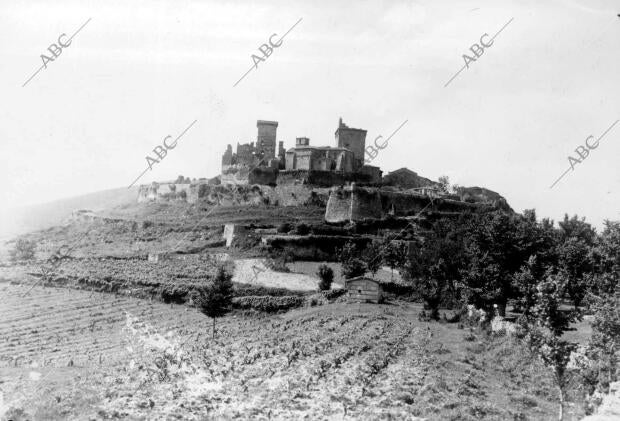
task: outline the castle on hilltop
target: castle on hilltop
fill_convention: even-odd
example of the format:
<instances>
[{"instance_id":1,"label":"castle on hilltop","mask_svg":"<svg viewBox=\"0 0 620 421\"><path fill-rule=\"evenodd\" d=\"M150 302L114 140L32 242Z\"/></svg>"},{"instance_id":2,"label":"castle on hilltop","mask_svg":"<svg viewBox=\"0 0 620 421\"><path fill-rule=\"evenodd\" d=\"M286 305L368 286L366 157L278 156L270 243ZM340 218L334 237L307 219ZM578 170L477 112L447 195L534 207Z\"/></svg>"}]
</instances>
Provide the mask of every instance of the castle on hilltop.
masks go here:
<instances>
[{"instance_id":1,"label":"castle on hilltop","mask_svg":"<svg viewBox=\"0 0 620 421\"><path fill-rule=\"evenodd\" d=\"M232 150L230 143L222 157L221 184L288 184L298 182L329 186L351 182L377 183L381 181L382 172L377 166L364 165L366 130L348 127L340 118L335 134L335 146L311 146L309 137L296 137L295 147L285 151L282 141L277 142L277 132L278 122L261 120L257 121L258 133L256 143L237 144L236 154ZM276 143L278 143L278 150L276 156Z\"/></svg>"}]
</instances>

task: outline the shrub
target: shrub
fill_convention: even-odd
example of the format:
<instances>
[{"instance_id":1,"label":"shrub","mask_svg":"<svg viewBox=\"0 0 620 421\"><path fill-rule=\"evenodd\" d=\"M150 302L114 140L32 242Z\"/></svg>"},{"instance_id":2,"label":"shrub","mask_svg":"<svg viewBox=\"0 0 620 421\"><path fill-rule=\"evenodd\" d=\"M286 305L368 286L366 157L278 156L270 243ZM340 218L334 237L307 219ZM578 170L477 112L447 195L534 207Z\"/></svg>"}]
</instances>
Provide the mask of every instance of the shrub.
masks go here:
<instances>
[{"instance_id":1,"label":"shrub","mask_svg":"<svg viewBox=\"0 0 620 421\"><path fill-rule=\"evenodd\" d=\"M251 309L271 313L288 310L294 308L303 306L305 302L304 297L294 296L282 296L278 297L270 296L246 296L242 297L236 297L232 299L233 307L241 309Z\"/></svg>"},{"instance_id":2,"label":"shrub","mask_svg":"<svg viewBox=\"0 0 620 421\"><path fill-rule=\"evenodd\" d=\"M310 227L304 223L300 223L296 225L295 232L298 235L308 235L310 232Z\"/></svg>"},{"instance_id":3,"label":"shrub","mask_svg":"<svg viewBox=\"0 0 620 421\"><path fill-rule=\"evenodd\" d=\"M261 241L260 237L256 235L252 234L242 234L235 237L233 241L233 246L234 246L243 250L251 249L259 245Z\"/></svg>"},{"instance_id":4,"label":"shrub","mask_svg":"<svg viewBox=\"0 0 620 421\"><path fill-rule=\"evenodd\" d=\"M10 259L12 262L23 261L29 261L34 259L36 247L36 242L24 239L18 239L15 244L14 248L9 251Z\"/></svg>"},{"instance_id":5,"label":"shrub","mask_svg":"<svg viewBox=\"0 0 620 421\"><path fill-rule=\"evenodd\" d=\"M184 284L172 284L168 283L160 287L158 293L160 300L166 303L170 303L181 304L185 303L188 299L188 294L194 290L194 288L188 285Z\"/></svg>"},{"instance_id":6,"label":"shrub","mask_svg":"<svg viewBox=\"0 0 620 421\"><path fill-rule=\"evenodd\" d=\"M251 284L235 284L234 295L235 297L252 296L280 296L293 295L302 296L307 294L307 292L301 291L292 291L285 288L266 287L266 286Z\"/></svg>"},{"instance_id":7,"label":"shrub","mask_svg":"<svg viewBox=\"0 0 620 421\"><path fill-rule=\"evenodd\" d=\"M292 228L290 223L281 223L277 228L277 232L280 233L286 233L290 232Z\"/></svg>"},{"instance_id":8,"label":"shrub","mask_svg":"<svg viewBox=\"0 0 620 421\"><path fill-rule=\"evenodd\" d=\"M317 274L320 278L319 289L322 291L331 290L331 285L333 281L334 275L333 270L327 265L324 264L319 266Z\"/></svg>"},{"instance_id":9,"label":"shrub","mask_svg":"<svg viewBox=\"0 0 620 421\"><path fill-rule=\"evenodd\" d=\"M142 229L146 229L154 225L153 221L145 220L142 222Z\"/></svg>"},{"instance_id":10,"label":"shrub","mask_svg":"<svg viewBox=\"0 0 620 421\"><path fill-rule=\"evenodd\" d=\"M325 291L321 291L320 293L328 300L333 300L340 297L346 293L346 289L342 288L340 289L336 289Z\"/></svg>"}]
</instances>

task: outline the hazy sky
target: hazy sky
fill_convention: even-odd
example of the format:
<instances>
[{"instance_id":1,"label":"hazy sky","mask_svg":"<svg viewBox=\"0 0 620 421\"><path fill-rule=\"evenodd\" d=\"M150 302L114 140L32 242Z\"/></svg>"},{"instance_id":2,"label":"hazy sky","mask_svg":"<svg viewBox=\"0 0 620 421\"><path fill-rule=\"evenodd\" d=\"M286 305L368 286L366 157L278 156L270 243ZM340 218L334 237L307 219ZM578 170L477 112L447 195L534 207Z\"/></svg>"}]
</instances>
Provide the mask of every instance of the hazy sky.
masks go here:
<instances>
[{"instance_id":1,"label":"hazy sky","mask_svg":"<svg viewBox=\"0 0 620 421\"><path fill-rule=\"evenodd\" d=\"M217 175L226 143L256 141L256 119L278 120L278 138L291 148L296 137L308 136L312 145L332 145L339 116L350 126L368 130L367 140L390 135L404 120L409 120L373 162L386 172L405 166L432 180L446 174L454 184L484 186L504 195L516 211L536 207L539 216L561 217L565 212L581 214L598 226L604 218L620 219L620 123L611 130L590 155L552 189L548 187L569 167L568 156L591 135L597 138L620 117L620 22L618 1L302 1L219 2L215 1L0 1L0 50L3 62L0 68L0 173L4 184L0 192L0 204L14 207L128 185L146 168L146 157L168 134L176 138L192 121L198 120L165 159L145 174L140 183L176 178L180 174L197 178ZM285 37L282 45L233 89L233 85L252 65L251 55L274 33L282 35L302 17L302 21ZM462 57L483 34L495 35L512 17L513 21L495 38L493 45L445 88L446 82L465 64ZM70 36L88 19L92 19L55 60L23 87L24 82L42 65L41 57L63 32Z\"/></svg>"}]
</instances>

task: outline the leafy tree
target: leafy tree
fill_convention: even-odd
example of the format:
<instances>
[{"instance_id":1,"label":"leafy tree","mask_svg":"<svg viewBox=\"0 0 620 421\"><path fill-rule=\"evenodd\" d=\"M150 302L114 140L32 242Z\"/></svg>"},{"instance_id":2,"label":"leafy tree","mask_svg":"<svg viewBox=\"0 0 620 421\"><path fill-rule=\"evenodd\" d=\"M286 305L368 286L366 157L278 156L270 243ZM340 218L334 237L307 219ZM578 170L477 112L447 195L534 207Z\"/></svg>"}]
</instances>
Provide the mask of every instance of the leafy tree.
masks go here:
<instances>
[{"instance_id":1,"label":"leafy tree","mask_svg":"<svg viewBox=\"0 0 620 421\"><path fill-rule=\"evenodd\" d=\"M531 214L525 216L508 214L500 211L496 211L474 216L469 222L465 230L465 247L468 263L462 273L465 290L468 302L491 312L494 303L498 305L499 312L503 317L508 299L517 297L519 291L514 288L515 277L530 256L542 254L550 246L547 234L533 218Z\"/></svg>"},{"instance_id":2,"label":"leafy tree","mask_svg":"<svg viewBox=\"0 0 620 421\"><path fill-rule=\"evenodd\" d=\"M584 241L589 245L593 245L597 234L591 224L585 222L584 216L580 219L576 214L570 219L566 213L563 221L559 222L561 242L569 238L574 237L578 238Z\"/></svg>"},{"instance_id":3,"label":"leafy tree","mask_svg":"<svg viewBox=\"0 0 620 421\"><path fill-rule=\"evenodd\" d=\"M589 277L587 275L592 269L590 254L591 248L583 239L576 237L568 237L558 246L559 266L561 271L567 280L566 291L576 308L580 305L588 290L588 281Z\"/></svg>"},{"instance_id":4,"label":"leafy tree","mask_svg":"<svg viewBox=\"0 0 620 421\"><path fill-rule=\"evenodd\" d=\"M576 348L576 344L560 339L571 323L577 320L579 314L575 311L564 311L560 308L566 281L561 275L550 275L538 285L535 304L532 309L532 316L526 324L530 344L546 366L551 369L559 394L560 405L559 412L559 420L563 420L563 411L565 398L566 380L566 368L569 361L571 352Z\"/></svg>"},{"instance_id":5,"label":"leafy tree","mask_svg":"<svg viewBox=\"0 0 620 421\"><path fill-rule=\"evenodd\" d=\"M447 193L451 192L450 191L450 184L449 177L447 176L440 176L438 179L439 184L440 184L439 188L442 192Z\"/></svg>"},{"instance_id":6,"label":"leafy tree","mask_svg":"<svg viewBox=\"0 0 620 421\"><path fill-rule=\"evenodd\" d=\"M537 288L545 273L543 268L536 256L531 256L514 278L513 287L518 293L515 305L522 313L522 317L528 318L532 316L532 310L536 302Z\"/></svg>"},{"instance_id":7,"label":"leafy tree","mask_svg":"<svg viewBox=\"0 0 620 421\"><path fill-rule=\"evenodd\" d=\"M215 326L216 318L222 317L231 310L233 291L232 275L223 265L219 265L213 282L199 289L192 299L197 305L201 312L213 320L212 337L215 338Z\"/></svg>"},{"instance_id":8,"label":"leafy tree","mask_svg":"<svg viewBox=\"0 0 620 421\"><path fill-rule=\"evenodd\" d=\"M384 237L383 241L383 259L385 263L390 267L391 271L391 279L393 282L393 277L394 269L402 266L406 263L407 257L407 247L405 243L399 241L395 241L391 240L387 237Z\"/></svg>"},{"instance_id":9,"label":"leafy tree","mask_svg":"<svg viewBox=\"0 0 620 421\"><path fill-rule=\"evenodd\" d=\"M604 229L592 251L593 278L590 284L590 288L593 293L599 295L613 293L620 282L620 222L604 221Z\"/></svg>"},{"instance_id":10,"label":"leafy tree","mask_svg":"<svg viewBox=\"0 0 620 421\"><path fill-rule=\"evenodd\" d=\"M28 261L33 260L35 256L36 242L21 238L15 242L14 248L9 251L9 257L12 262L24 261Z\"/></svg>"},{"instance_id":11,"label":"leafy tree","mask_svg":"<svg viewBox=\"0 0 620 421\"><path fill-rule=\"evenodd\" d=\"M339 259L342 265L341 274L348 279L364 275L367 270L366 262L359 257L360 253L354 243L350 241L348 241L339 252Z\"/></svg>"},{"instance_id":12,"label":"leafy tree","mask_svg":"<svg viewBox=\"0 0 620 421\"><path fill-rule=\"evenodd\" d=\"M597 389L605 393L609 393L610 382L618 380L618 372L617 368L620 361L618 357L620 350L620 297L614 294L608 296L600 297L596 297L591 308L593 310L592 333L586 353L590 360L594 363L594 367L589 367L589 373L592 378L589 383L593 386L593 390L589 390L590 394Z\"/></svg>"},{"instance_id":13,"label":"leafy tree","mask_svg":"<svg viewBox=\"0 0 620 421\"><path fill-rule=\"evenodd\" d=\"M384 261L385 248L383 243L376 240L373 240L364 251L363 256L366 263L367 270L371 273L373 278L381 267Z\"/></svg>"},{"instance_id":14,"label":"leafy tree","mask_svg":"<svg viewBox=\"0 0 620 421\"><path fill-rule=\"evenodd\" d=\"M427 307L431 312L430 317L436 320L440 317L438 310L441 303L445 298L447 294L452 294L451 285L459 278L463 265L463 249L462 240L452 223L447 221L438 221L433 226L430 233L425 237L423 243L418 243L407 261L403 272L406 280L412 283L424 300Z\"/></svg>"},{"instance_id":15,"label":"leafy tree","mask_svg":"<svg viewBox=\"0 0 620 421\"><path fill-rule=\"evenodd\" d=\"M334 275L333 270L328 266L324 264L319 266L317 274L320 277L319 288L322 291L331 290L331 285L333 281Z\"/></svg>"},{"instance_id":16,"label":"leafy tree","mask_svg":"<svg viewBox=\"0 0 620 421\"><path fill-rule=\"evenodd\" d=\"M342 263L342 274L345 278L349 279L361 276L365 274L367 270L366 262L359 258L354 258Z\"/></svg>"}]
</instances>

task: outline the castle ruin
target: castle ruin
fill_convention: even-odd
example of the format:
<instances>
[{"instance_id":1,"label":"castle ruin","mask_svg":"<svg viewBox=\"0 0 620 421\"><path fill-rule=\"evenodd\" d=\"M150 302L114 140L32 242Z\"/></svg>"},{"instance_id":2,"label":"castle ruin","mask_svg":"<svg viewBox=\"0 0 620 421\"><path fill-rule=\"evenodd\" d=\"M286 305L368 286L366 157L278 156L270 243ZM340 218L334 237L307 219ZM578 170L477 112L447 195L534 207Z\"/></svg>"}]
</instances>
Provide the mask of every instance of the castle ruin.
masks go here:
<instances>
[{"instance_id":1,"label":"castle ruin","mask_svg":"<svg viewBox=\"0 0 620 421\"><path fill-rule=\"evenodd\" d=\"M379 167L364 165L364 157L366 130L350 128L340 120L335 133L335 146L311 146L309 137L296 137L295 147L285 151L282 141L277 142L277 122L257 120L258 133L256 143L237 144L236 154L232 150L229 144L222 158L222 167L221 180L222 184L288 184L301 182L303 184L316 184L328 187L354 181L368 183L380 183L382 173ZM275 149L276 141L278 145L278 154Z\"/></svg>"}]
</instances>

